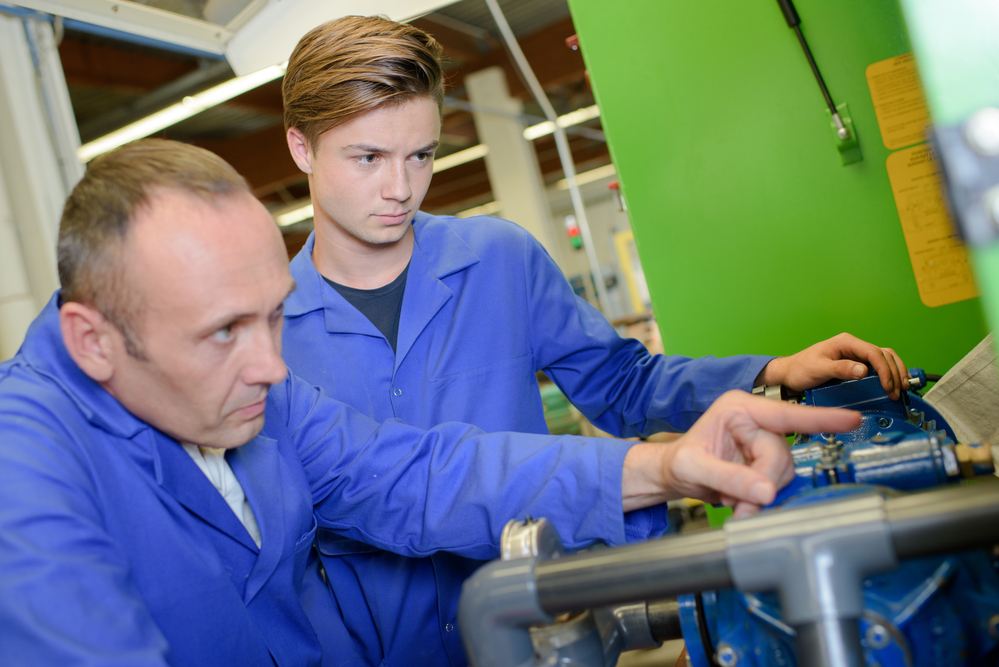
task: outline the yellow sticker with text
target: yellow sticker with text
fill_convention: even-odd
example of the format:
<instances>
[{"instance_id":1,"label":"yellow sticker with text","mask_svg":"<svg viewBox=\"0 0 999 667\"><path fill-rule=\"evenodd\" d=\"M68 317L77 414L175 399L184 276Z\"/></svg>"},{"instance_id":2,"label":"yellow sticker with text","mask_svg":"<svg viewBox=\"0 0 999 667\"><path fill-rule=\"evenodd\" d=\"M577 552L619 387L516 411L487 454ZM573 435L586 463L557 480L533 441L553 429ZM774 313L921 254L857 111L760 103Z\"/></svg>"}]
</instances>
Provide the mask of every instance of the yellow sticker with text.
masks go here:
<instances>
[{"instance_id":1,"label":"yellow sticker with text","mask_svg":"<svg viewBox=\"0 0 999 667\"><path fill-rule=\"evenodd\" d=\"M892 153L887 159L887 170L921 301L928 307L936 307L976 297L978 293L969 263L968 252L950 220L942 195L939 168L930 145L925 144Z\"/></svg>"},{"instance_id":2,"label":"yellow sticker with text","mask_svg":"<svg viewBox=\"0 0 999 667\"><path fill-rule=\"evenodd\" d=\"M883 142L888 149L893 150L927 141L926 130L930 120L919 76L912 53L907 53L871 64L866 68L866 76Z\"/></svg>"}]
</instances>

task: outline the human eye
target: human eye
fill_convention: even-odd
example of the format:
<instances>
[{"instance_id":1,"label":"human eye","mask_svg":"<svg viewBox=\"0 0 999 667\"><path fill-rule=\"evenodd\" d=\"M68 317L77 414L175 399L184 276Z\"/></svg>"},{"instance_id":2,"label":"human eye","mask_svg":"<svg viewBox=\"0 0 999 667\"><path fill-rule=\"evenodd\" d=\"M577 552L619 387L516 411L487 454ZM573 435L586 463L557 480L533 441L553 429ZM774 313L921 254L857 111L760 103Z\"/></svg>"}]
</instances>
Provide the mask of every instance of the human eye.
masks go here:
<instances>
[{"instance_id":1,"label":"human eye","mask_svg":"<svg viewBox=\"0 0 999 667\"><path fill-rule=\"evenodd\" d=\"M356 159L360 164L365 165L371 165L375 164L378 158L378 155L373 153L368 153L357 157Z\"/></svg>"},{"instance_id":2,"label":"human eye","mask_svg":"<svg viewBox=\"0 0 999 667\"><path fill-rule=\"evenodd\" d=\"M433 152L419 152L414 155L413 159L421 164L430 161L433 157Z\"/></svg>"},{"instance_id":3,"label":"human eye","mask_svg":"<svg viewBox=\"0 0 999 667\"><path fill-rule=\"evenodd\" d=\"M273 326L281 322L283 315L283 304L275 309L271 314L269 318L269 321L272 327Z\"/></svg>"},{"instance_id":4,"label":"human eye","mask_svg":"<svg viewBox=\"0 0 999 667\"><path fill-rule=\"evenodd\" d=\"M229 343L235 338L235 323L230 323L212 333L210 337L216 342L221 343Z\"/></svg>"}]
</instances>

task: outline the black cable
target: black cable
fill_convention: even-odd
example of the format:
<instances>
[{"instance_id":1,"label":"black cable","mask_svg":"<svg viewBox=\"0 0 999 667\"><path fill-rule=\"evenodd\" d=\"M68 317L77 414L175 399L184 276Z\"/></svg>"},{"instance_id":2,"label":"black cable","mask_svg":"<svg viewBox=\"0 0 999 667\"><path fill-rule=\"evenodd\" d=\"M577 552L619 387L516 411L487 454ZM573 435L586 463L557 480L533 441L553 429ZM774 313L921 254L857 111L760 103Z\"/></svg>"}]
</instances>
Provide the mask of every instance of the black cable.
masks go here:
<instances>
[{"instance_id":1,"label":"black cable","mask_svg":"<svg viewBox=\"0 0 999 667\"><path fill-rule=\"evenodd\" d=\"M696 618L701 642L707 659L711 667L717 667L718 664L715 658L715 649L708 630L702 594L699 592L694 594Z\"/></svg>"},{"instance_id":2,"label":"black cable","mask_svg":"<svg viewBox=\"0 0 999 667\"><path fill-rule=\"evenodd\" d=\"M800 19L793 4L792 0L777 0L789 27L793 29L799 40L808 62L817 81L823 96L832 114L837 114L837 110L822 76L815 61L805 38L800 28Z\"/></svg>"},{"instance_id":3,"label":"black cable","mask_svg":"<svg viewBox=\"0 0 999 667\"><path fill-rule=\"evenodd\" d=\"M810 66L817 81L824 98L832 114L837 113L835 105L827 88L823 78L813 57L799 26L794 26L793 29L800 42Z\"/></svg>"}]
</instances>

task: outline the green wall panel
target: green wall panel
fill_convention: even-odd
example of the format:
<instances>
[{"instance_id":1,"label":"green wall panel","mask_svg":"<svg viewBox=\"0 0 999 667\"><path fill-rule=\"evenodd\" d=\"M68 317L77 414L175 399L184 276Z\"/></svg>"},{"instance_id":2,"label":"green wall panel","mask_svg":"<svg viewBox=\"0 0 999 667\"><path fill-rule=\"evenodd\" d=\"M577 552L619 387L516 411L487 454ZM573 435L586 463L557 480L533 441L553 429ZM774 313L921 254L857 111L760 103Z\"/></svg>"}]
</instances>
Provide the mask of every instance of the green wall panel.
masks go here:
<instances>
[{"instance_id":1,"label":"green wall panel","mask_svg":"<svg viewBox=\"0 0 999 667\"><path fill-rule=\"evenodd\" d=\"M848 103L865 159L844 167L835 148L822 98L799 45L774 0L627 1L568 0L598 102L667 351L687 355L754 353L788 354L843 330L897 350L908 364L943 373L987 334L978 299L930 309L920 302L885 167L888 150L883 146L865 76L868 65L912 50L895 0L795 0L804 32L836 103Z\"/></svg>"}]
</instances>

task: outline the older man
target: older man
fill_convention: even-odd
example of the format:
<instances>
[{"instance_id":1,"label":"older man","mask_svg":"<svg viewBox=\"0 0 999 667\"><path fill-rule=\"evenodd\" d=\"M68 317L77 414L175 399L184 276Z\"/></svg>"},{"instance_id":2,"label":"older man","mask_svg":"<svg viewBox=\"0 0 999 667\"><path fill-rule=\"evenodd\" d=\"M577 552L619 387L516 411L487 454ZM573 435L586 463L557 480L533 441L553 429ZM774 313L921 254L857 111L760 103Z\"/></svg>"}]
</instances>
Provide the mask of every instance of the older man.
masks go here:
<instances>
[{"instance_id":1,"label":"older man","mask_svg":"<svg viewBox=\"0 0 999 667\"><path fill-rule=\"evenodd\" d=\"M319 663L321 647L297 597L317 524L340 535L414 557L445 550L476 559L496 556L498 535L507 519L530 512L551 517L571 548L625 541L625 512L681 495L718 499L718 492L744 503L766 503L793 472L785 444L770 431L847 429L859 423L853 412L809 410L734 394L723 398L675 447L530 435L485 434L470 425L446 424L425 432L393 420L379 424L288 374L281 358L282 302L294 288L281 239L271 219L230 166L203 150L154 139L126 147L95 161L66 203L58 239L61 288L32 325L18 355L0 369L0 665L306 665ZM352 638L342 629L326 646L352 656Z\"/></svg>"}]
</instances>

